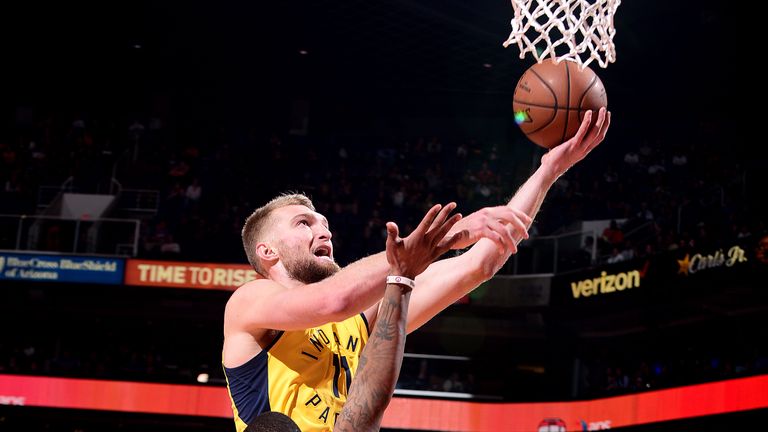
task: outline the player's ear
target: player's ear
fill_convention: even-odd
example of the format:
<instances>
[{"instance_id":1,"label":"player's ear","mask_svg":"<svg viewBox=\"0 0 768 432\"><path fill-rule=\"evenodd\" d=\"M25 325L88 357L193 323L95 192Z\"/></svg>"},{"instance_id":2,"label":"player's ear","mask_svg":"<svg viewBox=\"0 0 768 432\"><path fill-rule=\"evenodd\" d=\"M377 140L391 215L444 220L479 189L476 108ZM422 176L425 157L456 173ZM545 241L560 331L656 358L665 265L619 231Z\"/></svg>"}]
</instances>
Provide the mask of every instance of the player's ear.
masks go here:
<instances>
[{"instance_id":1,"label":"player's ear","mask_svg":"<svg viewBox=\"0 0 768 432\"><path fill-rule=\"evenodd\" d=\"M278 261L279 257L276 249L266 242L261 242L256 245L256 251L257 255L261 260L269 262L273 262Z\"/></svg>"}]
</instances>

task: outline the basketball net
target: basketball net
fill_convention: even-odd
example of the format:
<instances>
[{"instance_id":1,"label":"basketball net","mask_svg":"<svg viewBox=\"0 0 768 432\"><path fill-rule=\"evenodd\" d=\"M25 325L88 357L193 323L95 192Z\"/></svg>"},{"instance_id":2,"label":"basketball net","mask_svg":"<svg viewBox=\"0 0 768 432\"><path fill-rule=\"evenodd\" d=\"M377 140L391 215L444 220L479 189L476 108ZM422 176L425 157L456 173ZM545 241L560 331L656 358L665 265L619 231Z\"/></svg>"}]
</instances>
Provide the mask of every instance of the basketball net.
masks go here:
<instances>
[{"instance_id":1,"label":"basketball net","mask_svg":"<svg viewBox=\"0 0 768 432\"><path fill-rule=\"evenodd\" d=\"M615 34L613 17L622 0L511 0L514 11L514 17L511 22L512 31L507 41L503 43L504 47L517 43L520 50L520 58L524 58L526 52L531 52L538 63L549 57L558 62L565 59L577 62L581 70L595 59L602 68L615 61L615 47L612 39Z\"/></svg>"}]
</instances>

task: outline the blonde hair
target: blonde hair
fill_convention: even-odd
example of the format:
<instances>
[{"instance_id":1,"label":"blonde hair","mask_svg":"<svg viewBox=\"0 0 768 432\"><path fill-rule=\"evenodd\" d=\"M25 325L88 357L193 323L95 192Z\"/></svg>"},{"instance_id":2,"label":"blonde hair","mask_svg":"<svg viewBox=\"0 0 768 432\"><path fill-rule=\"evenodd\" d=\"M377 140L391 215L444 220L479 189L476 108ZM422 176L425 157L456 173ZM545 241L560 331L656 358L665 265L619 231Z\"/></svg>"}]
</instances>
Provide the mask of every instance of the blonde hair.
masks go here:
<instances>
[{"instance_id":1,"label":"blonde hair","mask_svg":"<svg viewBox=\"0 0 768 432\"><path fill-rule=\"evenodd\" d=\"M262 265L256 252L256 245L263 240L265 229L271 222L271 213L276 209L291 205L302 205L315 212L315 208L312 202L306 195L299 193L284 193L271 200L263 206L255 210L246 220L241 233L244 249L250 264L261 276L266 276L266 272Z\"/></svg>"}]
</instances>

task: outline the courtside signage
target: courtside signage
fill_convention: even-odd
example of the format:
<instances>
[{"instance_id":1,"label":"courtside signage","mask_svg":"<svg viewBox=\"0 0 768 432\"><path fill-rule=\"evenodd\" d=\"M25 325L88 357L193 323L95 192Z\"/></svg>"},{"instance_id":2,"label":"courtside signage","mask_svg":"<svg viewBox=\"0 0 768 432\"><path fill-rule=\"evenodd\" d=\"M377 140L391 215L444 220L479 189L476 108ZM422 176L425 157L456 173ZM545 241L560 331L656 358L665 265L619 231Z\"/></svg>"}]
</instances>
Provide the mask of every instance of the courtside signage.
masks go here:
<instances>
[{"instance_id":1,"label":"courtside signage","mask_svg":"<svg viewBox=\"0 0 768 432\"><path fill-rule=\"evenodd\" d=\"M500 431L534 431L543 419L553 419L569 431L598 430L742 411L768 408L768 375L757 376L585 401L529 403L492 403L413 398L394 397L384 415L381 427L408 430L493 432ZM231 404L226 387L112 381L0 374L0 404L78 409L232 418Z\"/></svg>"},{"instance_id":2,"label":"courtside signage","mask_svg":"<svg viewBox=\"0 0 768 432\"><path fill-rule=\"evenodd\" d=\"M640 270L630 270L632 271L613 273L601 272L600 276L571 282L571 288L574 299L589 297L591 296L619 292L629 289L640 287L642 274Z\"/></svg>"},{"instance_id":3,"label":"courtside signage","mask_svg":"<svg viewBox=\"0 0 768 432\"><path fill-rule=\"evenodd\" d=\"M44 255L36 255L1 252L0 257L0 280L14 280L89 283L110 284L121 284L123 280L124 268L124 259L80 256Z\"/></svg>"},{"instance_id":4,"label":"courtside signage","mask_svg":"<svg viewBox=\"0 0 768 432\"><path fill-rule=\"evenodd\" d=\"M748 261L745 250L735 244L726 251L719 249L711 254L706 254L696 253L692 255L687 253L684 258L677 261L679 267L678 274L682 274L686 276L711 269L722 267L732 267L744 263Z\"/></svg>"},{"instance_id":5,"label":"courtside signage","mask_svg":"<svg viewBox=\"0 0 768 432\"><path fill-rule=\"evenodd\" d=\"M160 261L136 260L130 259L126 263L125 285L164 287L185 288L214 289L233 290L251 280L256 279L257 273L250 266L237 264L218 264Z\"/></svg>"}]
</instances>

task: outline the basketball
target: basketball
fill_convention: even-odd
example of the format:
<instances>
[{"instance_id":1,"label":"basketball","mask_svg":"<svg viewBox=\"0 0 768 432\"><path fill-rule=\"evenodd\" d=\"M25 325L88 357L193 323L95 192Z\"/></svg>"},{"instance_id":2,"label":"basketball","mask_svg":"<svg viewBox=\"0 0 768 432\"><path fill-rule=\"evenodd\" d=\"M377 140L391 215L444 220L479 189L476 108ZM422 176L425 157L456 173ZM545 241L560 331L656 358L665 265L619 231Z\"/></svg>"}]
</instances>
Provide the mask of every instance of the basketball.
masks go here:
<instances>
[{"instance_id":1,"label":"basketball","mask_svg":"<svg viewBox=\"0 0 768 432\"><path fill-rule=\"evenodd\" d=\"M558 145L575 135L587 110L594 110L594 116L600 107L607 107L607 96L603 84L594 71L587 67L581 70L575 62L564 60L558 64L549 60L531 66L522 76L515 89L513 100L513 108L516 122L527 137L536 144L548 149Z\"/></svg>"}]
</instances>

